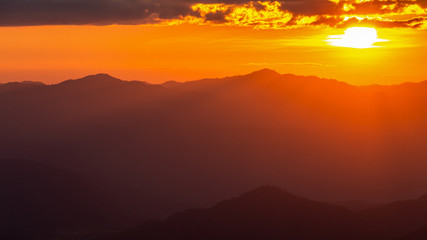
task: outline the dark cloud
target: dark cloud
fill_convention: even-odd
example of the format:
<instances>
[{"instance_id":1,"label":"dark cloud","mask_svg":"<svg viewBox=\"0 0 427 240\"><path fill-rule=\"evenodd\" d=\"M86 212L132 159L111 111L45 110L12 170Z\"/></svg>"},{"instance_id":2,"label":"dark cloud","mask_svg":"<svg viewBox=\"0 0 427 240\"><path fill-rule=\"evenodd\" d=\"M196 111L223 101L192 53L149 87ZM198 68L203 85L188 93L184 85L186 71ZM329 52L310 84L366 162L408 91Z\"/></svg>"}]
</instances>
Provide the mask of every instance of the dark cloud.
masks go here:
<instances>
[{"instance_id":1,"label":"dark cloud","mask_svg":"<svg viewBox=\"0 0 427 240\"><path fill-rule=\"evenodd\" d=\"M84 24L100 25L117 24L137 24L151 22L154 17L169 19L177 17L181 15L186 15L191 13L190 2L188 1L144 0L0 0L0 25L5 26L34 25L40 25L73 24L77 25Z\"/></svg>"},{"instance_id":2,"label":"dark cloud","mask_svg":"<svg viewBox=\"0 0 427 240\"><path fill-rule=\"evenodd\" d=\"M150 22L154 22L155 18L166 19L173 19L181 16L196 15L191 9L191 5L198 3L210 3L241 4L248 3L248 0L0 0L0 26L7 26L36 25L73 25L88 24L97 25L120 24L138 24ZM282 6L295 14L307 14L312 15L325 13L335 5L327 0L284 0ZM222 20L220 14L209 15L209 19Z\"/></svg>"},{"instance_id":3,"label":"dark cloud","mask_svg":"<svg viewBox=\"0 0 427 240\"><path fill-rule=\"evenodd\" d=\"M341 10L344 4L350 3L355 8L346 12L352 14L385 14L389 13L398 12L403 9L409 5L417 4L421 6L427 4L427 0L373 0L369 1L356 3L353 1L342 1L337 5Z\"/></svg>"},{"instance_id":4,"label":"dark cloud","mask_svg":"<svg viewBox=\"0 0 427 240\"><path fill-rule=\"evenodd\" d=\"M417 28L421 27L424 22L427 21L427 17L416 17L406 20L384 21L383 21L379 19L367 19L359 20L356 18L351 18L345 21L335 24L335 27L341 27L345 28L350 27L357 25L363 25L379 27L386 28Z\"/></svg>"},{"instance_id":5,"label":"dark cloud","mask_svg":"<svg viewBox=\"0 0 427 240\"><path fill-rule=\"evenodd\" d=\"M289 0L285 1L282 1L282 8L298 15L300 14L303 15L311 15L309 16L316 15L331 14L335 14L339 12L339 6L338 6L332 2L327 0Z\"/></svg>"},{"instance_id":6,"label":"dark cloud","mask_svg":"<svg viewBox=\"0 0 427 240\"><path fill-rule=\"evenodd\" d=\"M321 16L322 17L318 17L320 18L311 24L312 25L316 26L318 25L333 26L331 27L338 26L342 21L342 19L337 16L333 16L329 17Z\"/></svg>"},{"instance_id":7,"label":"dark cloud","mask_svg":"<svg viewBox=\"0 0 427 240\"><path fill-rule=\"evenodd\" d=\"M192 10L191 5L198 3L210 4L219 3L231 5L241 5L249 3L249 0L0 0L0 26L58 25L99 25L122 24L138 24L157 23L161 21L180 18L187 16L200 17L200 12ZM339 17L342 13L353 14L385 14L401 10L409 4L416 4L427 8L427 0L381 0L375 0L368 2L357 3L353 0L342 0L338 3L334 3L328 0L279 0L282 11L290 12L295 16L318 16L317 20L311 24L318 25L339 26L344 25ZM228 12L212 12L204 15L204 22L225 23ZM417 23L411 22L403 21L394 21L397 23L383 22L383 26L417 26ZM257 11L262 10L266 7L254 1L253 6ZM353 8L347 12L343 11L344 4L352 4ZM393 5L393 9L384 7Z\"/></svg>"},{"instance_id":8,"label":"dark cloud","mask_svg":"<svg viewBox=\"0 0 427 240\"><path fill-rule=\"evenodd\" d=\"M142 21L150 16L154 9L147 2L137 1L92 0L0 0L0 25L7 26L32 25L77 24L104 24L123 23L135 21Z\"/></svg>"},{"instance_id":9,"label":"dark cloud","mask_svg":"<svg viewBox=\"0 0 427 240\"><path fill-rule=\"evenodd\" d=\"M205 21L217 23L224 23L228 21L225 18L227 14L228 13L221 12L218 12L214 13L210 13L205 16Z\"/></svg>"}]
</instances>

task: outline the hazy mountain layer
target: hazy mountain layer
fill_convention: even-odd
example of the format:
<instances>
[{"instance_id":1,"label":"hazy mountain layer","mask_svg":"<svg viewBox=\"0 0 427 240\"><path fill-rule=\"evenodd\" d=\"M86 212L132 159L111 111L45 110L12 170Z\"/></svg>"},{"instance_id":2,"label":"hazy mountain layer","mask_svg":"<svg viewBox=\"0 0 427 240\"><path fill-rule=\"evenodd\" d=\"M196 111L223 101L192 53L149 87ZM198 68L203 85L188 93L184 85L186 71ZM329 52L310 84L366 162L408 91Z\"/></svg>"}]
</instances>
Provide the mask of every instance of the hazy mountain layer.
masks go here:
<instances>
[{"instance_id":1,"label":"hazy mountain layer","mask_svg":"<svg viewBox=\"0 0 427 240\"><path fill-rule=\"evenodd\" d=\"M262 239L273 240L278 239L325 240L366 240L425 239L425 225L427 221L425 210L427 204L423 198L392 203L368 210L359 212L322 202L310 200L296 196L278 188L265 186L246 193L238 197L223 201L210 208L189 210L177 213L166 220L147 222L139 226L105 238L105 240L124 240L149 239L164 240L205 239L209 240L228 239Z\"/></svg>"},{"instance_id":2,"label":"hazy mountain layer","mask_svg":"<svg viewBox=\"0 0 427 240\"><path fill-rule=\"evenodd\" d=\"M127 82L102 74L52 85L22 83L10 90L2 91L5 85L0 85L0 157L29 159L72 170L89 176L106 179L134 187L148 195L160 193L163 200L173 199L187 206L205 206L259 184L273 184L310 198L336 201L360 199L378 201L413 198L427 191L426 159L427 125L427 83L411 83L395 86L377 86L357 87L332 80L286 74L282 75L270 70L262 70L248 75L217 79L208 79L184 83L170 82L158 86L136 81Z\"/></svg>"}]
</instances>

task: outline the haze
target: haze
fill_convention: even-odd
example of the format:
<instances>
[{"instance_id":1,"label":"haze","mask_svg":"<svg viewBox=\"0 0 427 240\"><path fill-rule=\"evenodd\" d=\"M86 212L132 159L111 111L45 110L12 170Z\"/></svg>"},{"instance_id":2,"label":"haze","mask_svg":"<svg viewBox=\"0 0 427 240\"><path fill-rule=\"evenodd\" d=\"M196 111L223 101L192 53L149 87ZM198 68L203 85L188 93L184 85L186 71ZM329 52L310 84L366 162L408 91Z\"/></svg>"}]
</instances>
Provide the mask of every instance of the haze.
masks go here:
<instances>
[{"instance_id":1,"label":"haze","mask_svg":"<svg viewBox=\"0 0 427 240\"><path fill-rule=\"evenodd\" d=\"M0 240L285 240L427 240L427 41L427 0L54 0L0 0Z\"/></svg>"}]
</instances>

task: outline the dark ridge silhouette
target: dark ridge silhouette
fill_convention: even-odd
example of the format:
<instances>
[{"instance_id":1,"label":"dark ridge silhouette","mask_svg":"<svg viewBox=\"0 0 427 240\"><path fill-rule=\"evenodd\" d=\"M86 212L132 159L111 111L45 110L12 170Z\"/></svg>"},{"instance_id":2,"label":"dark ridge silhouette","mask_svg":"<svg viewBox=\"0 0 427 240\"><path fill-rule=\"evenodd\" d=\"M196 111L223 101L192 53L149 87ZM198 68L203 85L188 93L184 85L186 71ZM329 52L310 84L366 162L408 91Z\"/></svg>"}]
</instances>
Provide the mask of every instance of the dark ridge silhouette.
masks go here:
<instances>
[{"instance_id":1,"label":"dark ridge silhouette","mask_svg":"<svg viewBox=\"0 0 427 240\"><path fill-rule=\"evenodd\" d=\"M273 70L265 68L251 73L244 76L258 78L260 77L263 78L274 78L279 77L282 75L277 72Z\"/></svg>"},{"instance_id":2,"label":"dark ridge silhouette","mask_svg":"<svg viewBox=\"0 0 427 240\"><path fill-rule=\"evenodd\" d=\"M242 83L254 81L259 81L268 80L272 78L277 78L281 76L280 74L273 70L267 69L263 69L246 75L222 78L223 79L217 78L204 79L195 81L183 82L169 81L162 84L162 86L169 88L177 89L182 90L206 90L206 88L217 88L226 87L230 85L234 85L236 83Z\"/></svg>"},{"instance_id":3,"label":"dark ridge silhouette","mask_svg":"<svg viewBox=\"0 0 427 240\"><path fill-rule=\"evenodd\" d=\"M70 235L78 239L82 239L87 235L111 232L155 216L159 214L159 206L166 206L159 202L154 202L140 193L128 187L102 181L65 170L54 168L29 161L15 160L0 160L0 191L2 196L0 200L0 239L51 239L63 237Z\"/></svg>"},{"instance_id":4,"label":"dark ridge silhouette","mask_svg":"<svg viewBox=\"0 0 427 240\"><path fill-rule=\"evenodd\" d=\"M413 232L405 235L401 237L394 239L397 240L423 240L427 239L427 225L424 225Z\"/></svg>"},{"instance_id":5,"label":"dark ridge silhouette","mask_svg":"<svg viewBox=\"0 0 427 240\"><path fill-rule=\"evenodd\" d=\"M106 74L97 74L84 77L80 79L68 80L55 85L50 86L53 88L70 91L77 92L89 92L94 95L94 91L101 92L110 91L114 89L114 91L119 91L124 90L128 91L132 90L136 90L134 94L136 94L140 91L146 89L157 89L162 88L157 85L153 85L145 82L139 81L124 81Z\"/></svg>"},{"instance_id":6,"label":"dark ridge silhouette","mask_svg":"<svg viewBox=\"0 0 427 240\"><path fill-rule=\"evenodd\" d=\"M16 91L23 90L31 88L44 86L44 84L40 82L24 81L22 82L11 82L3 84L0 84L0 94L4 94L4 93Z\"/></svg>"},{"instance_id":7,"label":"dark ridge silhouette","mask_svg":"<svg viewBox=\"0 0 427 240\"><path fill-rule=\"evenodd\" d=\"M333 80L276 73L270 70L262 70L248 75L171 84L155 85L135 81L127 82L104 74L91 76L54 85L43 85L0 94L0 158L30 159L46 165L129 186L148 195L162 194L154 198L160 201L175 199L180 207L169 211L192 207L205 207L261 183L266 183L288 189L292 193L314 199L335 202L345 199L364 199L375 202L386 202L399 199L410 199L427 191L426 163L427 121L427 94L426 83L415 83L392 86L370 86L358 87Z\"/></svg>"},{"instance_id":8,"label":"dark ridge silhouette","mask_svg":"<svg viewBox=\"0 0 427 240\"><path fill-rule=\"evenodd\" d=\"M316 90L321 91L328 90L327 87L336 85L341 87L350 86L349 84L330 79L323 79L313 76L299 76L292 74L280 74L274 70L266 69L261 69L263 70L256 71L249 74L237 76L222 78L203 79L195 81L183 82L168 81L163 84L162 85L168 88L172 88L180 90L190 90L194 91L209 90L223 90L223 88L238 87L244 87L249 84L258 86L263 88L267 86L271 87L271 86L283 88L287 87L289 91L296 90L291 88L298 87L298 88L305 87L311 84L315 84L309 88L315 90L316 86L321 86L322 88ZM332 88L331 91L335 91Z\"/></svg>"},{"instance_id":9,"label":"dark ridge silhouette","mask_svg":"<svg viewBox=\"0 0 427 240\"><path fill-rule=\"evenodd\" d=\"M281 239L299 239L303 240L314 239L368 239L368 228L358 216L343 207L335 206L325 203L308 200L294 195L275 187L264 186L244 194L239 197L223 201L211 208L189 210L175 214L165 221L149 222L137 228L110 237L105 239L129 240L138 239L156 239L160 240L175 239L205 239L209 240L218 239L264 239L268 240Z\"/></svg>"},{"instance_id":10,"label":"dark ridge silhouette","mask_svg":"<svg viewBox=\"0 0 427 240\"><path fill-rule=\"evenodd\" d=\"M210 208L189 210L176 213L166 220L160 221L149 221L139 226L100 239L111 240L158 239L164 240L173 239L264 239L268 240L275 239L317 239L340 240L344 239L371 240L422 240L427 236L425 212L426 204L422 198L391 203L365 210L352 211L347 208L323 202L309 200L292 194L279 188L270 186L263 186L234 198L223 201Z\"/></svg>"},{"instance_id":11,"label":"dark ridge silhouette","mask_svg":"<svg viewBox=\"0 0 427 240\"><path fill-rule=\"evenodd\" d=\"M99 84L114 83L118 83L125 82L108 74L104 73L99 73L97 74L89 75L79 79L72 79L59 83L62 84L66 84L74 82L96 82Z\"/></svg>"},{"instance_id":12,"label":"dark ridge silhouette","mask_svg":"<svg viewBox=\"0 0 427 240\"><path fill-rule=\"evenodd\" d=\"M423 197L417 199L393 202L379 207L362 211L361 213L371 224L376 226L383 235L394 236L400 236L414 231L423 226L427 225L427 200L424 195Z\"/></svg>"},{"instance_id":13,"label":"dark ridge silhouette","mask_svg":"<svg viewBox=\"0 0 427 240\"><path fill-rule=\"evenodd\" d=\"M170 81L165 82L162 84L161 85L167 88L172 88L177 86L180 85L180 82L172 80Z\"/></svg>"},{"instance_id":14,"label":"dark ridge silhouette","mask_svg":"<svg viewBox=\"0 0 427 240\"><path fill-rule=\"evenodd\" d=\"M134 85L132 86L142 85L142 86L146 85L154 86L150 84L145 82L139 81L124 81L106 74L102 73L99 74L91 75L78 79L68 80L55 85L57 86L66 87L64 86L78 88L80 87L85 88L93 88L91 87L97 88L120 87L123 85Z\"/></svg>"}]
</instances>

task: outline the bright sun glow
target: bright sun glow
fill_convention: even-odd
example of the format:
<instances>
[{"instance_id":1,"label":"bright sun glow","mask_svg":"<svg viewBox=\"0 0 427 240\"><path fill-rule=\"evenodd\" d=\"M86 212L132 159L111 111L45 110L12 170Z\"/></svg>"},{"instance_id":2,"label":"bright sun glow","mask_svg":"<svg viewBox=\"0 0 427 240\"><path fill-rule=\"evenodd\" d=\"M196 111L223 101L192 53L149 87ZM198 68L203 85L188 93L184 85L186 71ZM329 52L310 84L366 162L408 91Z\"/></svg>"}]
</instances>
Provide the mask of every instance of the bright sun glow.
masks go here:
<instances>
[{"instance_id":1,"label":"bright sun glow","mask_svg":"<svg viewBox=\"0 0 427 240\"><path fill-rule=\"evenodd\" d=\"M335 35L329 36L327 41L331 45L340 47L359 48L368 48L379 47L374 45L374 43L388 41L383 39L379 39L377 33L376 29L372 28L362 27L353 27L347 29L343 35Z\"/></svg>"}]
</instances>

